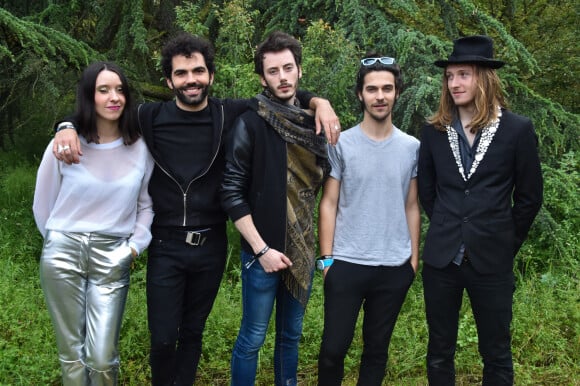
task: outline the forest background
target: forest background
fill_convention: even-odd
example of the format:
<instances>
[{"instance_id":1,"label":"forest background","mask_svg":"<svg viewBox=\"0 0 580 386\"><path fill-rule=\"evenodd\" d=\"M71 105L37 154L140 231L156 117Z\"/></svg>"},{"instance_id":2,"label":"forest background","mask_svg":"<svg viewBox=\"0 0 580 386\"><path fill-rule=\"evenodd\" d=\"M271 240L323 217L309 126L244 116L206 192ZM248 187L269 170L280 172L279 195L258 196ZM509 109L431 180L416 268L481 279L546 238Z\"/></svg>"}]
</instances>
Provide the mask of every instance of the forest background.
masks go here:
<instances>
[{"instance_id":1,"label":"forest background","mask_svg":"<svg viewBox=\"0 0 580 386\"><path fill-rule=\"evenodd\" d=\"M359 59L368 48L396 58L404 70L405 87L394 113L395 125L417 137L424 121L437 106L442 72L431 63L450 54L452 38L472 34L488 34L495 39L496 57L508 63L499 71L512 110L530 117L535 123L545 182L544 204L515 263L517 283L514 299L513 346L517 385L580 385L579 199L579 82L580 51L577 39L580 9L579 1L537 0L366 0L297 0L293 1L263 0L193 1L161 0L1 0L0 9L0 303L0 385L59 385L59 367L52 329L39 284L37 263L43 243L30 214L36 169L56 121L73 110L75 86L81 70L92 61L105 58L123 66L141 101L171 99L158 67L159 48L180 29L209 38L216 45L217 69L212 95L220 97L251 97L261 90L252 65L253 48L269 32L279 29L299 37L304 47L302 87L330 99L345 129L361 118L353 88ZM198 385L227 385L229 381L229 358L241 316L238 235L230 226L230 251L225 277L205 332L204 351L198 374ZM386 385L426 385L424 364L427 338L420 272L408 295L392 339ZM145 311L145 275L146 255L136 263L121 336L121 385L144 385L149 383L148 340ZM300 359L300 385L315 385L317 356L322 326L322 279L317 274L305 320ZM456 359L459 385L469 385L480 381L481 365L477 351L477 336L467 297L462 310ZM261 352L257 385L272 384L272 333ZM346 362L345 385L355 384L362 339L357 332Z\"/></svg>"}]
</instances>

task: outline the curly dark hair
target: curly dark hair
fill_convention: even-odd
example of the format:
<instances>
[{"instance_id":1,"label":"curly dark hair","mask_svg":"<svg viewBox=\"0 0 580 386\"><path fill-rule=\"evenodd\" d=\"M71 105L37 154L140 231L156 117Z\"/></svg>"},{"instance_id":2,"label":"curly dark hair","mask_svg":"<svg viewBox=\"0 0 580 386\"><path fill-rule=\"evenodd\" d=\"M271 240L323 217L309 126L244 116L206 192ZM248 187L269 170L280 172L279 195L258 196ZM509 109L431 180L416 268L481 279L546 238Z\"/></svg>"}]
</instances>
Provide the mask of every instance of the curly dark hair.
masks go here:
<instances>
[{"instance_id":1,"label":"curly dark hair","mask_svg":"<svg viewBox=\"0 0 580 386\"><path fill-rule=\"evenodd\" d=\"M199 53L204 57L205 63L210 74L215 74L215 62L214 64L215 52L213 46L209 41L203 38L183 32L167 42L162 49L161 54L161 65L164 77L170 80L172 71L172 58L178 55L189 57L194 53Z\"/></svg>"}]
</instances>

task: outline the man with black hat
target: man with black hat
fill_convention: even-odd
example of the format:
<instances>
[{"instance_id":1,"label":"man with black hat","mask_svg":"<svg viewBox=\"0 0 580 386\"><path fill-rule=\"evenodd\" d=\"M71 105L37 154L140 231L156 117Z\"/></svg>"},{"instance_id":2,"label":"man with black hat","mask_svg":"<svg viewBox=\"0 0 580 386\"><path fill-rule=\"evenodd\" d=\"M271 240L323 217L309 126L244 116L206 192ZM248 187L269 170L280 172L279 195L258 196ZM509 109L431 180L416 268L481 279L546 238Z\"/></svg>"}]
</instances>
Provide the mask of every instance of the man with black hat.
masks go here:
<instances>
[{"instance_id":1,"label":"man with black hat","mask_svg":"<svg viewBox=\"0 0 580 386\"><path fill-rule=\"evenodd\" d=\"M541 205L543 185L536 138L532 122L527 118L508 111L496 70L505 64L493 58L493 42L488 36L468 36L454 41L453 51L447 60L436 61L435 65L444 69L439 107L422 131L418 171L418 185L420 201L430 221L422 256L424 264L422 273L429 335L427 355L427 372L430 385L455 385L454 358L463 290L467 290L478 331L480 353L483 360L483 385L513 385L510 326L512 315L512 297L514 288L513 259L520 248Z\"/></svg>"}]
</instances>

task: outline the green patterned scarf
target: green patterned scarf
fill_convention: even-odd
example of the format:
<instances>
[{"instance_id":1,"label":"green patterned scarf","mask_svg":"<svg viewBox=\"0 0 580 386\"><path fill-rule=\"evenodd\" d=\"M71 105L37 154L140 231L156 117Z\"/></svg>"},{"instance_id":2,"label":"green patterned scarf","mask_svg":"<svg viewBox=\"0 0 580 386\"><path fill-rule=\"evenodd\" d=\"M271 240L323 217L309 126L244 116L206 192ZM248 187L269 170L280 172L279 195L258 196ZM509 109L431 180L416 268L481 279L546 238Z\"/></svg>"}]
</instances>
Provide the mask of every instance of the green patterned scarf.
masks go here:
<instances>
[{"instance_id":1,"label":"green patterned scarf","mask_svg":"<svg viewBox=\"0 0 580 386\"><path fill-rule=\"evenodd\" d=\"M327 154L326 140L323 134L315 135L314 117L298 107L279 103L266 92L261 95L257 95L258 105L257 113L287 142L287 204L286 247L285 254L293 263L292 267L282 273L284 284L294 297L305 307L309 297L309 289L314 269L316 250L316 242L314 234L314 212L317 195L322 185L323 179L328 173L329 169Z\"/></svg>"}]
</instances>

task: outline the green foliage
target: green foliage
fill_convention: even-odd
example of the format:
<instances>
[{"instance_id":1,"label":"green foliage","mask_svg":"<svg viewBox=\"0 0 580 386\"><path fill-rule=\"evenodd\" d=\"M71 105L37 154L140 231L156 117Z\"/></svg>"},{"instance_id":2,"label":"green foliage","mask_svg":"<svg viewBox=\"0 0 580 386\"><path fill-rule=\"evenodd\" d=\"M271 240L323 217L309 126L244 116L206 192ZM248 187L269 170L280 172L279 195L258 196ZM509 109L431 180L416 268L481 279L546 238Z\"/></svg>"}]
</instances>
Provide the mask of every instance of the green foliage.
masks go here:
<instances>
[{"instance_id":1,"label":"green foliage","mask_svg":"<svg viewBox=\"0 0 580 386\"><path fill-rule=\"evenodd\" d=\"M25 385L36 384L51 385L60 375L57 360L56 346L52 335L51 324L49 316L45 309L43 296L39 285L37 263L37 255L30 254L29 249L21 252L17 249L11 248L10 252L0 248L0 274L3 278L0 285L0 296L4 299L2 310L0 314L0 325L2 329L0 333L0 384L7 385ZM19 243L10 243L22 247L30 246L34 243L20 236ZM18 252L19 257L13 257L12 251ZM4 218L4 210L0 209L0 215ZM2 241L6 241L6 236L2 233Z\"/></svg>"},{"instance_id":2,"label":"green foliage","mask_svg":"<svg viewBox=\"0 0 580 386\"><path fill-rule=\"evenodd\" d=\"M515 74L502 74L503 79L507 84L506 91L511 104L511 108L516 112L530 117L534 123L536 132L539 138L539 149L541 158L544 164L555 165L560 161L563 154L569 151L577 152L580 148L580 115L570 113L551 101L542 97L522 83Z\"/></svg>"},{"instance_id":3,"label":"green foliage","mask_svg":"<svg viewBox=\"0 0 580 386\"><path fill-rule=\"evenodd\" d=\"M220 25L220 31L216 41L217 64L216 79L214 90L215 95L220 97L241 98L249 98L260 92L262 88L258 77L253 70L253 48L252 41L255 31L253 23L259 12L250 10L248 2L240 0L231 0L220 6L214 5L213 10Z\"/></svg>"},{"instance_id":4,"label":"green foliage","mask_svg":"<svg viewBox=\"0 0 580 386\"><path fill-rule=\"evenodd\" d=\"M254 73L254 67L253 63L234 64L220 60L216 62L216 69L215 82L212 88L214 95L221 98L249 98L254 96L262 91L262 87L259 81L258 75Z\"/></svg>"},{"instance_id":5,"label":"green foliage","mask_svg":"<svg viewBox=\"0 0 580 386\"><path fill-rule=\"evenodd\" d=\"M303 88L310 90L315 90L317 94L322 95L330 100L341 121L344 130L356 124L359 114L358 100L355 96L355 76L359 63L357 59L360 56L357 47L346 39L342 30L333 30L331 26L321 21L313 22L308 28L303 43Z\"/></svg>"},{"instance_id":6,"label":"green foliage","mask_svg":"<svg viewBox=\"0 0 580 386\"><path fill-rule=\"evenodd\" d=\"M496 40L496 55L506 61L515 71L519 71L519 76L531 88L552 100L560 103L568 110L578 114L577 94L580 86L574 80L577 76L580 66L580 48L577 43L577 31L573 26L577 24L578 16L577 3L568 1L526 0L492 1L486 0L466 0L458 1L436 0L417 0L408 2L408 8L394 7L386 2L383 11L402 21L406 26L440 37L449 42L456 37L477 33L490 34Z\"/></svg>"},{"instance_id":7,"label":"green foliage","mask_svg":"<svg viewBox=\"0 0 580 386\"><path fill-rule=\"evenodd\" d=\"M339 4L334 5L335 1L321 0L299 0L291 2L273 1L255 1L257 7L261 12L263 16L262 21L264 25L263 30L265 34L278 29L286 32L295 36L303 36L310 24L319 20L323 20L331 22L335 20L336 15Z\"/></svg>"},{"instance_id":8,"label":"green foliage","mask_svg":"<svg viewBox=\"0 0 580 386\"><path fill-rule=\"evenodd\" d=\"M31 208L30 192L34 191L35 173L33 168L24 166L22 167L16 167L0 180L0 202L3 207L8 208L17 208L27 205L28 203Z\"/></svg>"},{"instance_id":9,"label":"green foliage","mask_svg":"<svg viewBox=\"0 0 580 386\"><path fill-rule=\"evenodd\" d=\"M60 383L60 372L52 327L39 283L37 262L41 252L42 241L32 219L31 206L36 167L17 164L18 156L0 153L0 162L6 166L0 173L0 276L0 297L4 300L0 316L0 385L56 385ZM580 383L580 351L578 345L580 337L580 311L577 306L580 284L577 273L551 266L544 274L529 273L517 278L517 289L514 295L513 348L516 382L520 385L571 385ZM237 231L229 224L229 234L232 256L205 331L198 381L199 385L227 385L229 381L229 359L239 326L241 313L241 285L239 277L239 248ZM419 274L409 292L396 326L390 347L389 365L386 384L402 386L426 384L424 361L426 350L427 336L421 280ZM121 360L120 385L142 385L150 383L148 363L149 336L146 320L145 280L146 255L136 261L132 272L131 285L120 340ZM299 374L301 385L316 385L316 365L322 329L323 307L322 277L317 272L305 318L300 350ZM458 385L468 385L481 382L481 368L473 319L467 297L462 307L456 360ZM257 385L272 385L274 332L270 331L260 355ZM362 346L360 319L345 365L345 385L355 385ZM567 199L572 182L553 189L567 191L559 199ZM565 163L568 172L577 166L570 157ZM561 217L579 212L571 207Z\"/></svg>"},{"instance_id":10,"label":"green foliage","mask_svg":"<svg viewBox=\"0 0 580 386\"><path fill-rule=\"evenodd\" d=\"M3 171L0 171L0 223L0 232L2 239L0 250L8 256L18 259L29 259L36 252L40 250L38 243L40 236L36 230L31 209L36 176L36 167L22 161L20 155L16 153L0 153L0 162L3 166ZM23 243L25 241L30 243Z\"/></svg>"},{"instance_id":11,"label":"green foliage","mask_svg":"<svg viewBox=\"0 0 580 386\"><path fill-rule=\"evenodd\" d=\"M199 13L201 12L199 5L189 2L182 6L175 6L176 18L176 22L184 31L189 33L193 35L201 36L207 38L209 32L209 28L202 23L199 17Z\"/></svg>"},{"instance_id":12,"label":"green foliage","mask_svg":"<svg viewBox=\"0 0 580 386\"><path fill-rule=\"evenodd\" d=\"M526 82L533 89L550 99L561 104L568 110L576 114L580 112L577 96L580 90L580 86L576 80L580 67L580 47L577 43L577 28L569 28L578 24L578 3L573 1L521 0L513 0L499 4L489 1L475 1L484 11L489 13L502 23L512 36L519 40L533 56L537 63L539 70L532 74L524 74Z\"/></svg>"},{"instance_id":13,"label":"green foliage","mask_svg":"<svg viewBox=\"0 0 580 386\"><path fill-rule=\"evenodd\" d=\"M156 32L153 27L149 33L150 26L146 25L144 0L133 0L121 2L111 0L107 0L97 6L98 11L101 15L96 21L95 29L89 39L98 50L106 55L107 59L116 62L126 68L133 69L129 74L137 74L142 79L150 79L150 69L152 65L150 58L151 48L155 48L151 41Z\"/></svg>"},{"instance_id":14,"label":"green foliage","mask_svg":"<svg viewBox=\"0 0 580 386\"><path fill-rule=\"evenodd\" d=\"M534 59L523 45L511 36L503 24L493 17L479 8L475 2L468 0L458 0L452 3L457 7L459 26L462 35L479 34L486 34L497 38L495 42L496 46L500 48L496 53L496 56L508 62L514 63L518 60L523 67L527 71L536 69L536 63ZM458 36L452 36L449 38L455 38ZM500 42L504 44L499 45Z\"/></svg>"},{"instance_id":15,"label":"green foliage","mask_svg":"<svg viewBox=\"0 0 580 386\"><path fill-rule=\"evenodd\" d=\"M578 295L580 288L578 277L572 278L566 273L555 271L551 271L544 275L520 281L514 297L514 319L512 325L513 352L517 383L524 385L577 385L580 381L580 370L577 366L580 362L580 311L578 307Z\"/></svg>"},{"instance_id":16,"label":"green foliage","mask_svg":"<svg viewBox=\"0 0 580 386\"><path fill-rule=\"evenodd\" d=\"M217 53L220 58L226 62L241 63L251 62L253 58L253 54L252 39L255 33L255 29L253 23L260 13L256 10L251 10L247 1L241 0L232 0L227 2L221 7L214 6L214 10L220 25L220 31L219 35L215 41L217 49Z\"/></svg>"},{"instance_id":17,"label":"green foliage","mask_svg":"<svg viewBox=\"0 0 580 386\"><path fill-rule=\"evenodd\" d=\"M143 0L133 0L122 2L115 2L121 4L123 8L118 10L120 15L126 15L120 24L118 38L116 42L115 57L120 58L127 56L127 52L134 52L136 58L145 57L149 52L149 48L147 44L147 31L144 22Z\"/></svg>"},{"instance_id":18,"label":"green foliage","mask_svg":"<svg viewBox=\"0 0 580 386\"><path fill-rule=\"evenodd\" d=\"M51 115L46 113L59 111L60 93L70 85L62 82L67 79L70 68L77 69L84 67L96 54L87 44L75 40L65 34L45 26L16 17L0 7L0 149L5 149L15 142L15 137L21 127L29 129L43 119Z\"/></svg>"},{"instance_id":19,"label":"green foliage","mask_svg":"<svg viewBox=\"0 0 580 386\"><path fill-rule=\"evenodd\" d=\"M88 64L89 59L93 52L86 44L75 40L64 34L53 29L39 24L15 17L7 11L0 7L0 25L2 29L0 44L4 51L11 52L5 56L0 57L3 62L7 59L14 63L20 53L25 50L30 52L45 62L49 62L55 60L62 61L64 65L70 65L80 68Z\"/></svg>"},{"instance_id":20,"label":"green foliage","mask_svg":"<svg viewBox=\"0 0 580 386\"><path fill-rule=\"evenodd\" d=\"M0 17L0 235L0 298L7 299L0 314L0 384L58 384L59 374L53 335L43 303L35 265L42 244L30 211L36 165L48 141L54 122L72 109L78 71L99 57L117 61L147 98L166 98L168 94L159 89L159 72L154 66L163 42L179 28L208 38L216 44L217 69L213 93L220 97L250 97L262 90L252 64L253 47L270 31L280 29L301 38L304 50L302 86L330 99L345 129L358 122L360 111L354 92L354 79L362 53L369 49L397 58L403 69L405 86L394 112L394 124L417 136L426 116L437 106L441 87L441 72L432 62L449 54L453 37L484 32L495 38L496 56L509 63L499 71L512 111L532 118L538 136L545 183L544 205L515 261L519 287L515 293L513 335L517 384L580 385L578 283L580 218L578 205L580 117L578 113L578 83L577 4L568 1L526 0L491 1L487 0L398 0L284 1L272 0L166 1L132 0L15 1L2 1ZM230 224L230 255L222 287L208 324L200 372L200 384L227 384L229 380L229 357L240 319L239 245L237 233ZM392 340L387 383L397 385L425 385L424 364L426 336L420 280L414 281ZM149 384L148 339L145 310L145 258L136 263L122 334L122 384ZM322 280L317 276L305 322L300 368L303 385L316 383L316 362L322 327ZM462 309L458 354L458 385L480 382L480 365L476 347L474 322L466 301ZM258 384L271 385L273 339L269 336L261 355ZM355 384L361 343L359 328L347 360L345 385Z\"/></svg>"},{"instance_id":21,"label":"green foliage","mask_svg":"<svg viewBox=\"0 0 580 386\"><path fill-rule=\"evenodd\" d=\"M578 277L580 249L580 205L578 201L578 186L580 186L580 179L578 159L577 153L569 152L563 156L557 167L543 165L544 189L544 200L543 207L538 215L529 235L529 240L519 254L518 262L522 271L545 272L555 266L564 271L569 272L572 277Z\"/></svg>"},{"instance_id":22,"label":"green foliage","mask_svg":"<svg viewBox=\"0 0 580 386\"><path fill-rule=\"evenodd\" d=\"M459 350L466 349L473 349L477 347L478 339L477 330L471 308L467 308L469 309L464 309L464 312L459 321L459 332L457 340L457 346Z\"/></svg>"}]
</instances>

